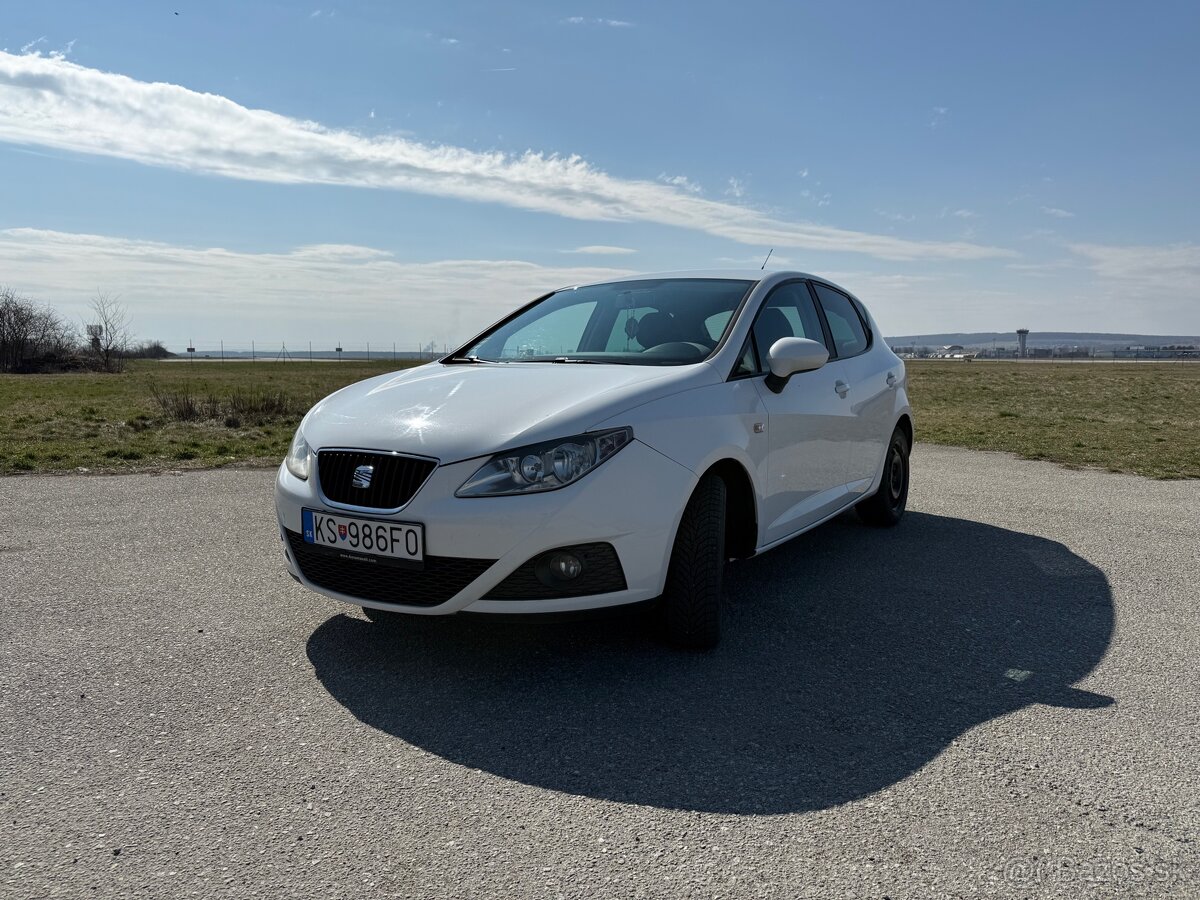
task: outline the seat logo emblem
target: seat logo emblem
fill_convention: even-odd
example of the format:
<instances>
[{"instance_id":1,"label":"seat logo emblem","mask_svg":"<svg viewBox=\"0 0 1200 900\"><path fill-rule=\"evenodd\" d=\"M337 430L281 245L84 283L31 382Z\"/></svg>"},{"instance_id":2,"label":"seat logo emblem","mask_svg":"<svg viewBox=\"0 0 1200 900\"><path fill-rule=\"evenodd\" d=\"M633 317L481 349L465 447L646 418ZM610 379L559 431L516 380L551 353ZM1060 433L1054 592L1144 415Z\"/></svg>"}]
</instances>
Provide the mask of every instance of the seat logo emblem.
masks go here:
<instances>
[{"instance_id":1,"label":"seat logo emblem","mask_svg":"<svg viewBox=\"0 0 1200 900\"><path fill-rule=\"evenodd\" d=\"M366 489L370 487L374 471L373 465L363 465L357 467L354 471L352 478L352 487L360 489Z\"/></svg>"}]
</instances>

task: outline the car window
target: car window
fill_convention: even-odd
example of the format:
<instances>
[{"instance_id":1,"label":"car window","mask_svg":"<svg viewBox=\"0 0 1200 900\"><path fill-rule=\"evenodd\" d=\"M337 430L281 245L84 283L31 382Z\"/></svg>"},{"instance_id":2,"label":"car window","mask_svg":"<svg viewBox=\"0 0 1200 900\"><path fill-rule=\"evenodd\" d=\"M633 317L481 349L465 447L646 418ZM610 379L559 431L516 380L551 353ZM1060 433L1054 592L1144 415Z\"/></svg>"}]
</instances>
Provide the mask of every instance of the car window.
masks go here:
<instances>
[{"instance_id":1,"label":"car window","mask_svg":"<svg viewBox=\"0 0 1200 900\"><path fill-rule=\"evenodd\" d=\"M753 375L758 372L758 364L752 340L747 338L743 351L736 366L732 374L733 378Z\"/></svg>"},{"instance_id":2,"label":"car window","mask_svg":"<svg viewBox=\"0 0 1200 900\"><path fill-rule=\"evenodd\" d=\"M686 365L708 358L732 325L734 314L755 283L744 279L662 278L614 282L567 289L548 295L497 326L455 355L470 360L505 362L551 361L635 365Z\"/></svg>"},{"instance_id":3,"label":"car window","mask_svg":"<svg viewBox=\"0 0 1200 900\"><path fill-rule=\"evenodd\" d=\"M638 325L645 316L658 311L655 307L643 307L622 309L618 313L612 329L605 346L605 351L639 351L645 349L642 343L637 340Z\"/></svg>"},{"instance_id":4,"label":"car window","mask_svg":"<svg viewBox=\"0 0 1200 900\"><path fill-rule=\"evenodd\" d=\"M753 332L761 360L772 345L782 337L801 337L824 343L824 336L813 300L804 282L791 282L780 286L773 291L758 314Z\"/></svg>"},{"instance_id":5,"label":"car window","mask_svg":"<svg viewBox=\"0 0 1200 900\"><path fill-rule=\"evenodd\" d=\"M819 284L813 284L826 317L838 356L842 358L857 355L867 349L869 341L861 320L850 299L840 292Z\"/></svg>"},{"instance_id":6,"label":"car window","mask_svg":"<svg viewBox=\"0 0 1200 900\"><path fill-rule=\"evenodd\" d=\"M704 322L704 328L710 340L715 344L723 334L732 315L733 310L724 310L707 318Z\"/></svg>"},{"instance_id":7,"label":"car window","mask_svg":"<svg viewBox=\"0 0 1200 900\"><path fill-rule=\"evenodd\" d=\"M502 350L496 355L497 359L520 359L533 357L560 356L576 352L581 338L596 307L596 301L586 301L557 309L515 331L505 339Z\"/></svg>"}]
</instances>

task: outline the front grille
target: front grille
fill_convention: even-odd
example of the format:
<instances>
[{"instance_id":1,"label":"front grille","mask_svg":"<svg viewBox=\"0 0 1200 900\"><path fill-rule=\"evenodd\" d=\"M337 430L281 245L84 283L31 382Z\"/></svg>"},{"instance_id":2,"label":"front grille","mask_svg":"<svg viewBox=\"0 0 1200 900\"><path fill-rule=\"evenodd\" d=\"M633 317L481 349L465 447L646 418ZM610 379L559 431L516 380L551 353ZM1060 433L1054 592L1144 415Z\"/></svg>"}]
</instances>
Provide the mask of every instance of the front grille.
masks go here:
<instances>
[{"instance_id":1,"label":"front grille","mask_svg":"<svg viewBox=\"0 0 1200 900\"><path fill-rule=\"evenodd\" d=\"M566 598L606 593L624 590L627 585L621 564L614 548L607 542L559 548L578 557L583 564L583 571L575 580L548 585L538 577L539 562L559 551L543 553L523 564L484 596L484 600L524 600Z\"/></svg>"},{"instance_id":2,"label":"front grille","mask_svg":"<svg viewBox=\"0 0 1200 900\"><path fill-rule=\"evenodd\" d=\"M364 600L427 607L443 603L473 582L494 564L494 560L451 557L426 556L421 569L408 568L382 561L376 562L341 558L335 550L317 548L305 542L301 534L288 530L287 537L293 557L305 578L317 586Z\"/></svg>"},{"instance_id":3,"label":"front grille","mask_svg":"<svg viewBox=\"0 0 1200 900\"><path fill-rule=\"evenodd\" d=\"M348 450L320 450L317 455L320 486L326 498L336 503L379 509L398 509L409 502L437 466L436 462L428 459L368 451ZM373 466L369 486L364 488L353 486L355 471L361 466Z\"/></svg>"}]
</instances>

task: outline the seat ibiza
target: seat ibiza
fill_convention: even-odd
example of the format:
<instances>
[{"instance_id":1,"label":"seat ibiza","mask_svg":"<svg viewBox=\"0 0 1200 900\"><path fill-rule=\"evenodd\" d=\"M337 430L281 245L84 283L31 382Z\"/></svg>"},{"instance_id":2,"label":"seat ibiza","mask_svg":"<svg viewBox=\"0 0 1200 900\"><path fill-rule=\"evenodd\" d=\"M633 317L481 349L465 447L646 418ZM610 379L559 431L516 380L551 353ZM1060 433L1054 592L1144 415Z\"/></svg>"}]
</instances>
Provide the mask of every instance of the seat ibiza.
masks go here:
<instances>
[{"instance_id":1,"label":"seat ibiza","mask_svg":"<svg viewBox=\"0 0 1200 900\"><path fill-rule=\"evenodd\" d=\"M913 430L904 365L886 345L862 302L829 281L799 272L652 275L566 288L539 297L439 361L350 385L317 403L304 418L276 478L275 503L289 573L305 587L363 608L370 620L397 622L407 615L561 613L653 601L662 636L681 647L708 648L718 641L722 576L727 561L761 554L852 507L871 525L894 526L906 509Z\"/></svg>"}]
</instances>

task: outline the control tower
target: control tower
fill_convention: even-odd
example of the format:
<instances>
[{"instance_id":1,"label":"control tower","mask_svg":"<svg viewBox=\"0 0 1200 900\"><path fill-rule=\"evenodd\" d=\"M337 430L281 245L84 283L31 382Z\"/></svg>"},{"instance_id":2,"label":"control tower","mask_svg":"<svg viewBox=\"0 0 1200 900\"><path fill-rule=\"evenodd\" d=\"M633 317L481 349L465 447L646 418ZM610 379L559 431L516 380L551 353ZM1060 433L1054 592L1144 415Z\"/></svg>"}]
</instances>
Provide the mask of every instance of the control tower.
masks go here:
<instances>
[{"instance_id":1,"label":"control tower","mask_svg":"<svg viewBox=\"0 0 1200 900\"><path fill-rule=\"evenodd\" d=\"M1019 347L1018 358L1026 358L1027 352L1026 346L1029 329L1025 328L1021 328L1016 331Z\"/></svg>"}]
</instances>

